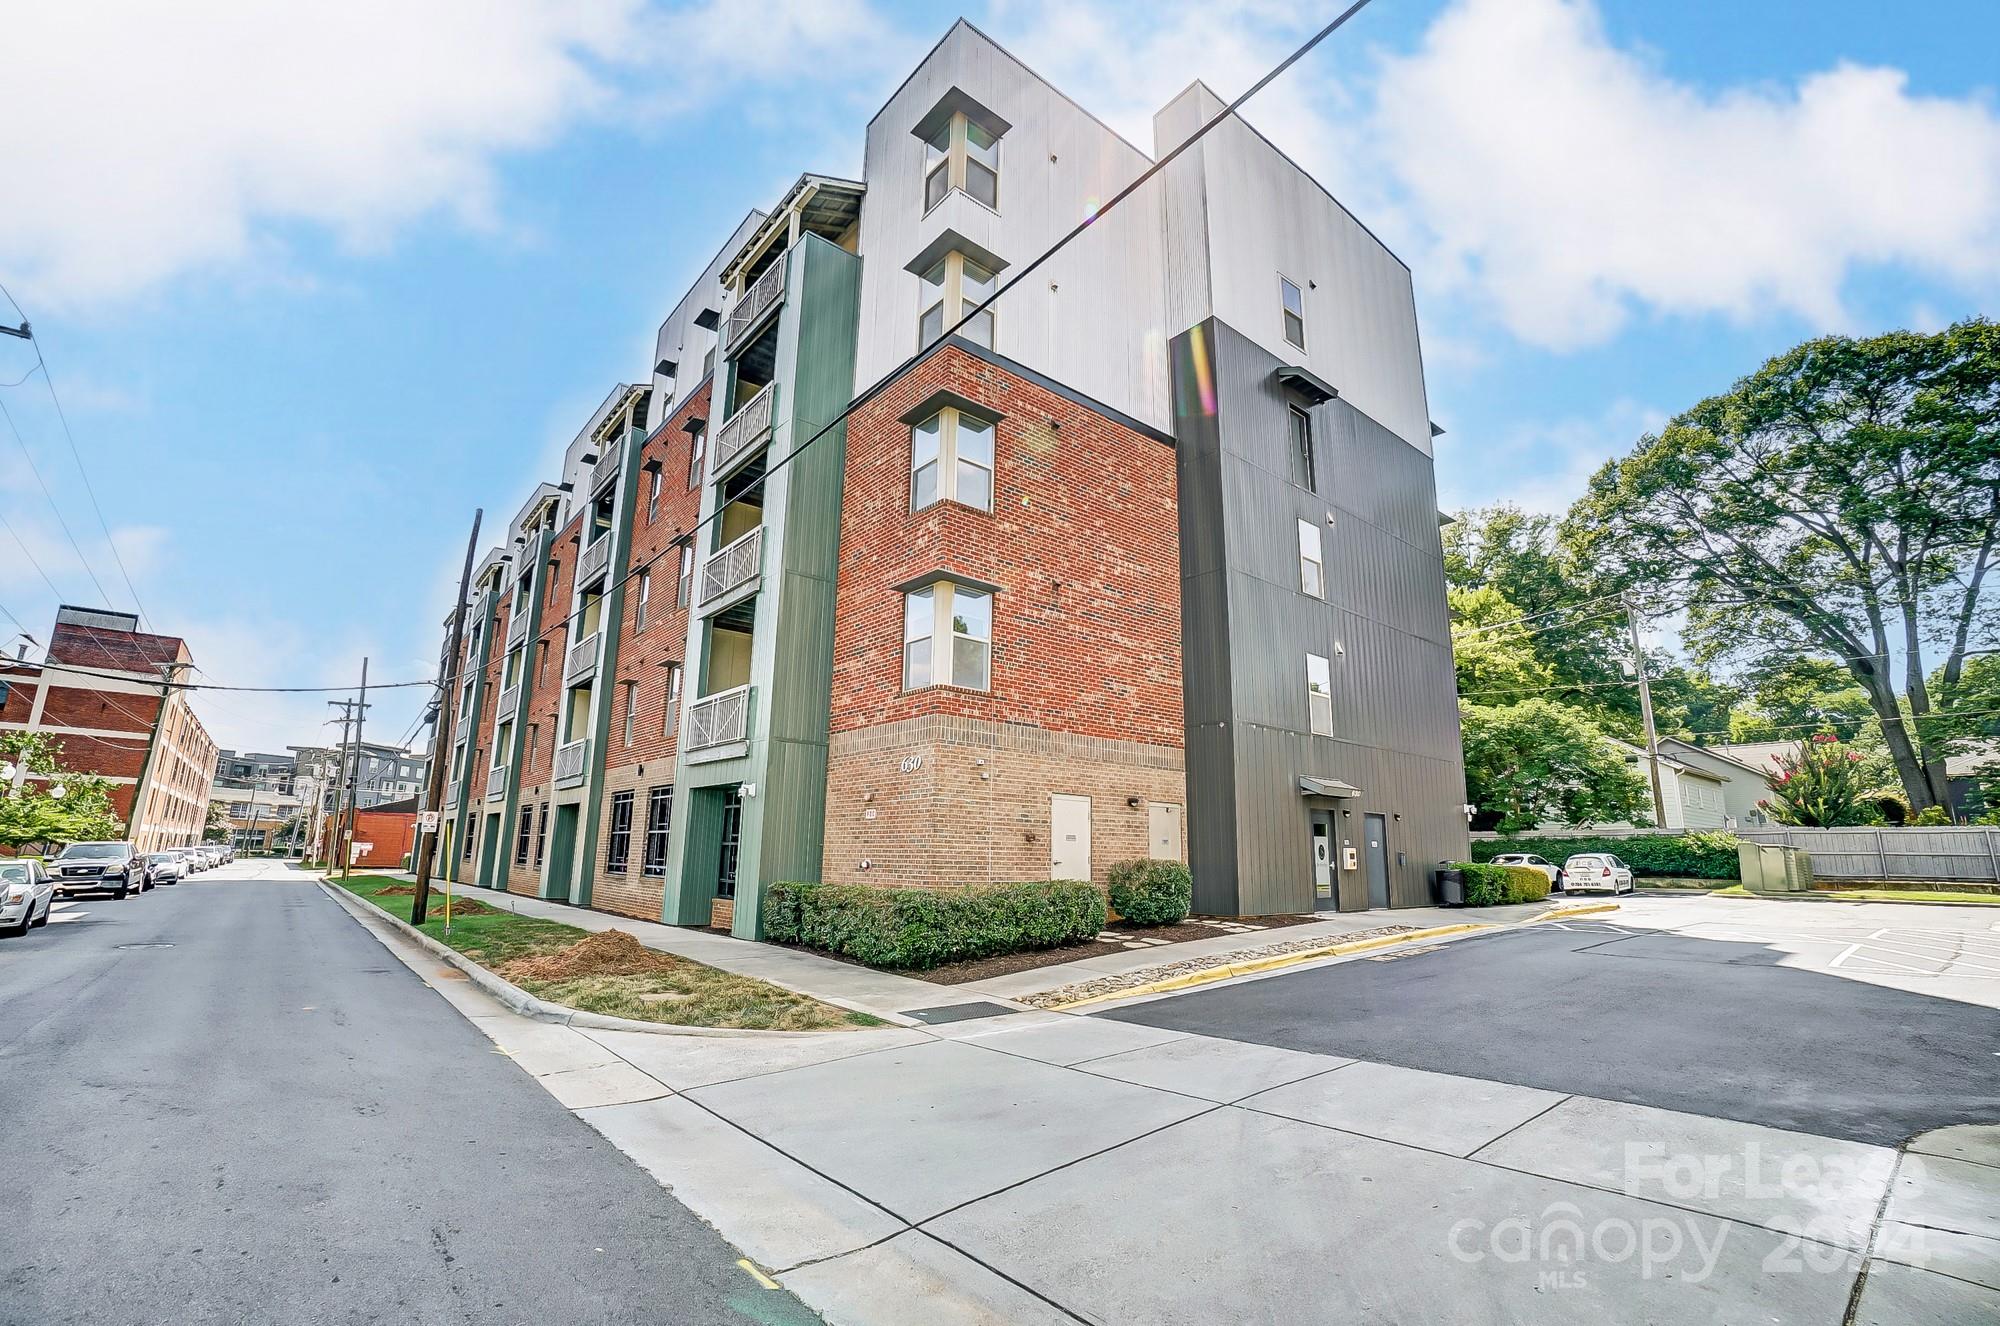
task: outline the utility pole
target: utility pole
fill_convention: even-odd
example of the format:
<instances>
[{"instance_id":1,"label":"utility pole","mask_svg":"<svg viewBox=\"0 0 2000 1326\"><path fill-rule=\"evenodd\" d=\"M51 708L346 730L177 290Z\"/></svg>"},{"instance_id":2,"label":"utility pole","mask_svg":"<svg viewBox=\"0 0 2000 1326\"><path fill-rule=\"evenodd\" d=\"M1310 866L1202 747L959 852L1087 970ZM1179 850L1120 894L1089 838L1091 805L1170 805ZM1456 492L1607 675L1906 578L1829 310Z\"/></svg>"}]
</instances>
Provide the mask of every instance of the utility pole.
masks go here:
<instances>
[{"instance_id":1,"label":"utility pole","mask_svg":"<svg viewBox=\"0 0 2000 1326\"><path fill-rule=\"evenodd\" d=\"M327 700L328 705L341 709L341 735L336 764L321 799L329 803L330 812L325 823L315 825L315 837L321 840L319 846L324 849L323 864L331 870L339 838L339 829L344 811L343 797L350 746L350 730L352 721L354 700ZM324 841L330 831L332 843Z\"/></svg>"},{"instance_id":2,"label":"utility pole","mask_svg":"<svg viewBox=\"0 0 2000 1326\"><path fill-rule=\"evenodd\" d=\"M433 730L431 770L423 808L427 814L440 815L448 764L455 739L456 704L452 694L463 681L460 655L463 645L463 627L471 574L484 509L476 509L464 560L445 656L440 661L438 689L438 716ZM412 925L421 926L426 920L430 881L441 824L428 834L420 834L415 865L416 879L411 917Z\"/></svg>"},{"instance_id":3,"label":"utility pole","mask_svg":"<svg viewBox=\"0 0 2000 1326\"><path fill-rule=\"evenodd\" d=\"M361 766L361 746L364 738L367 684L369 659L363 657L360 686L355 723L355 760L350 779L346 830L342 840L341 874L344 881L351 873L352 842L358 811L358 778Z\"/></svg>"},{"instance_id":4,"label":"utility pole","mask_svg":"<svg viewBox=\"0 0 2000 1326\"><path fill-rule=\"evenodd\" d=\"M1629 591L1623 597L1640 698L1656 829L1665 829L1664 801L1659 766L1658 737L1656 729L1645 656L1641 645L1638 615Z\"/></svg>"}]
</instances>

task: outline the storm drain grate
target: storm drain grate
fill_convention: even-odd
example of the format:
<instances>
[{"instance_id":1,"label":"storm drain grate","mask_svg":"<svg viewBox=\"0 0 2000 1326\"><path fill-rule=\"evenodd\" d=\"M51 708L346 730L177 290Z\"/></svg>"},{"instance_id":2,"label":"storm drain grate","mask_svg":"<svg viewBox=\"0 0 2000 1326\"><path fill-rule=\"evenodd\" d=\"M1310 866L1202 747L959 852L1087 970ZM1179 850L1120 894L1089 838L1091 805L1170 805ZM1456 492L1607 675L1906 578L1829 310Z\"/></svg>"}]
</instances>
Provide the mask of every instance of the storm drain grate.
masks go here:
<instances>
[{"instance_id":1,"label":"storm drain grate","mask_svg":"<svg viewBox=\"0 0 2000 1326\"><path fill-rule=\"evenodd\" d=\"M1004 1005L988 1002L972 1002L961 1004L905 1011L907 1016L924 1023L933 1025L1006 1015L1019 1011Z\"/></svg>"}]
</instances>

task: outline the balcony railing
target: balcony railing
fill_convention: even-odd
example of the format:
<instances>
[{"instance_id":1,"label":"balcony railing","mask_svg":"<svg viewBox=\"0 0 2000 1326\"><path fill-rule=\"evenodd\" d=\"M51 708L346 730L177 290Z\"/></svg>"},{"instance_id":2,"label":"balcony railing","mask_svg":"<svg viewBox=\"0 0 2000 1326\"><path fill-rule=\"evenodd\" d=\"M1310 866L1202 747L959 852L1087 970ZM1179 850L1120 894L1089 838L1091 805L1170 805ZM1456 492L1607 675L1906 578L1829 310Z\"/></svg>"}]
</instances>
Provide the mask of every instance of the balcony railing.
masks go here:
<instances>
[{"instance_id":1,"label":"balcony railing","mask_svg":"<svg viewBox=\"0 0 2000 1326\"><path fill-rule=\"evenodd\" d=\"M486 785L486 800L491 801L500 799L504 796L507 771L507 766L500 765L489 768Z\"/></svg>"},{"instance_id":2,"label":"balcony railing","mask_svg":"<svg viewBox=\"0 0 2000 1326\"><path fill-rule=\"evenodd\" d=\"M584 548L578 563L577 580L579 584L586 584L601 575L608 566L613 539L609 531Z\"/></svg>"},{"instance_id":3,"label":"balcony railing","mask_svg":"<svg viewBox=\"0 0 2000 1326\"><path fill-rule=\"evenodd\" d=\"M521 686L519 682L501 691L496 716L503 721L514 715L518 709L521 696Z\"/></svg>"},{"instance_id":4,"label":"balcony railing","mask_svg":"<svg viewBox=\"0 0 2000 1326\"><path fill-rule=\"evenodd\" d=\"M763 526L759 525L723 548L713 552L702 568L700 602L705 606L758 577L761 571L761 547Z\"/></svg>"},{"instance_id":5,"label":"balcony railing","mask_svg":"<svg viewBox=\"0 0 2000 1326\"><path fill-rule=\"evenodd\" d=\"M589 493L593 496L600 494L614 481L622 468L625 447L623 437L606 437L599 443L606 448L606 453L594 464L589 481Z\"/></svg>"},{"instance_id":6,"label":"balcony railing","mask_svg":"<svg viewBox=\"0 0 2000 1326\"><path fill-rule=\"evenodd\" d=\"M704 697L688 709L685 744L691 751L743 741L746 737L752 688L746 685Z\"/></svg>"},{"instance_id":7,"label":"balcony railing","mask_svg":"<svg viewBox=\"0 0 2000 1326\"><path fill-rule=\"evenodd\" d=\"M531 614L524 608L513 617L510 621L506 637L506 647L510 650L525 639L528 633Z\"/></svg>"},{"instance_id":8,"label":"balcony railing","mask_svg":"<svg viewBox=\"0 0 2000 1326\"><path fill-rule=\"evenodd\" d=\"M738 460L750 453L754 447L768 440L771 434L774 416L777 386L775 382L767 385L732 415L722 426L716 436L711 467L711 478L718 479L724 477Z\"/></svg>"},{"instance_id":9,"label":"balcony railing","mask_svg":"<svg viewBox=\"0 0 2000 1326\"><path fill-rule=\"evenodd\" d=\"M447 783L444 795L443 808L447 810L455 809L459 805L460 787L457 779Z\"/></svg>"},{"instance_id":10,"label":"balcony railing","mask_svg":"<svg viewBox=\"0 0 2000 1326\"><path fill-rule=\"evenodd\" d=\"M590 675L596 668L601 632L592 632L571 646L566 656L564 677L566 684L574 684Z\"/></svg>"},{"instance_id":11,"label":"balcony railing","mask_svg":"<svg viewBox=\"0 0 2000 1326\"><path fill-rule=\"evenodd\" d=\"M732 353L737 349L741 340L760 323L765 314L782 302L785 289L786 260L782 257L770 265L746 290L729 313L726 344Z\"/></svg>"},{"instance_id":12,"label":"balcony railing","mask_svg":"<svg viewBox=\"0 0 2000 1326\"><path fill-rule=\"evenodd\" d=\"M578 785L584 780L590 743L587 737L557 747L554 759L553 779L557 787L562 788Z\"/></svg>"}]
</instances>

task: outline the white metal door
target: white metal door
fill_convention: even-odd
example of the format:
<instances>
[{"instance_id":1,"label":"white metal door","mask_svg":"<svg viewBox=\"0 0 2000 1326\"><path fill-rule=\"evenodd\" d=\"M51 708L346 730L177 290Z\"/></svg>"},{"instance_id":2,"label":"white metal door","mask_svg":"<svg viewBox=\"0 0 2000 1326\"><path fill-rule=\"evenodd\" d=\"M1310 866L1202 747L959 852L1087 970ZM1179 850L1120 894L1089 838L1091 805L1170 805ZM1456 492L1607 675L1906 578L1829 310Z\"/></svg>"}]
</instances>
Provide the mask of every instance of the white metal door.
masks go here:
<instances>
[{"instance_id":1,"label":"white metal door","mask_svg":"<svg viewBox=\"0 0 2000 1326\"><path fill-rule=\"evenodd\" d=\"M1152 859L1179 861L1184 859L1182 847L1182 806L1175 803L1150 802L1149 807L1149 852Z\"/></svg>"},{"instance_id":2,"label":"white metal door","mask_svg":"<svg viewBox=\"0 0 2000 1326\"><path fill-rule=\"evenodd\" d=\"M1050 797L1050 815L1051 879L1091 880L1091 801L1085 796L1055 794Z\"/></svg>"}]
</instances>

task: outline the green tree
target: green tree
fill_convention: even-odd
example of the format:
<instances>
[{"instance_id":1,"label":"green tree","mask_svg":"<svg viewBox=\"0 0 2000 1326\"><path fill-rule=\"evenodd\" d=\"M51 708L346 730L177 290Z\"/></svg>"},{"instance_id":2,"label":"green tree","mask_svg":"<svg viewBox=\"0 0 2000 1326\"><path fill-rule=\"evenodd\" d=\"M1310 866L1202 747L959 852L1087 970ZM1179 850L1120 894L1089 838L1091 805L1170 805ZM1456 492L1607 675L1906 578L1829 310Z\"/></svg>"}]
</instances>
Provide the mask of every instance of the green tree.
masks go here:
<instances>
[{"instance_id":1,"label":"green tree","mask_svg":"<svg viewBox=\"0 0 2000 1326\"><path fill-rule=\"evenodd\" d=\"M1605 579L1685 601L1694 653L1703 664L1726 658L1768 661L1807 654L1831 655L1865 693L1910 804L1917 809L1946 801L1942 746L1925 728L1935 708L1927 656L1941 656L1938 677L1947 692L1962 682L1969 640L1994 626L1986 584L2000 538L2000 327L1981 318L1930 335L1897 332L1866 339L1825 337L1800 345L1641 440L1630 455L1601 469L1564 524L1563 547Z\"/></svg>"},{"instance_id":2,"label":"green tree","mask_svg":"<svg viewBox=\"0 0 2000 1326\"><path fill-rule=\"evenodd\" d=\"M1627 762L1624 754L1588 716L1571 707L1544 699L1532 699L1511 705L1491 707L1460 701L1468 798L1474 806L1473 827L1514 831L1552 820L1578 826L1619 821L1641 824L1650 823L1650 792L1645 778Z\"/></svg>"},{"instance_id":3,"label":"green tree","mask_svg":"<svg viewBox=\"0 0 2000 1326\"><path fill-rule=\"evenodd\" d=\"M1447 590L1453 630L1452 643L1459 696L1481 703L1505 704L1551 687L1554 672L1537 655L1533 636L1519 620L1524 614L1497 590L1485 586L1470 589L1453 587Z\"/></svg>"},{"instance_id":4,"label":"green tree","mask_svg":"<svg viewBox=\"0 0 2000 1326\"><path fill-rule=\"evenodd\" d=\"M1874 817L1864 805L1865 786L1860 768L1862 756L1829 733L1822 733L1802 743L1796 753L1778 757L1777 770L1770 779L1773 794L1757 803L1781 823L1806 827L1830 827L1867 823Z\"/></svg>"},{"instance_id":5,"label":"green tree","mask_svg":"<svg viewBox=\"0 0 2000 1326\"><path fill-rule=\"evenodd\" d=\"M61 747L45 733L0 732L0 764L19 770L24 767L27 775L16 788L12 779L0 780L0 842L18 851L26 849L47 852L70 842L118 838L125 831L112 806L108 781L64 768Z\"/></svg>"},{"instance_id":6,"label":"green tree","mask_svg":"<svg viewBox=\"0 0 2000 1326\"><path fill-rule=\"evenodd\" d=\"M1817 730L1831 731L1845 741L1853 741L1874 722L1867 695L1844 666L1821 657L1792 656L1762 658L1743 677L1748 689L1748 708L1736 714L1730 724L1731 740L1750 742L1778 739L1800 739Z\"/></svg>"},{"instance_id":7,"label":"green tree","mask_svg":"<svg viewBox=\"0 0 2000 1326\"><path fill-rule=\"evenodd\" d=\"M1679 736L1699 746L1729 740L1735 709L1742 695L1738 687L1716 680L1705 672L1675 662L1657 670L1650 679L1657 729L1662 735Z\"/></svg>"}]
</instances>

